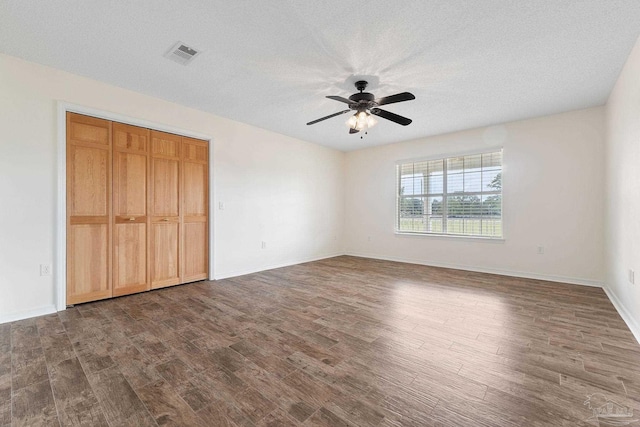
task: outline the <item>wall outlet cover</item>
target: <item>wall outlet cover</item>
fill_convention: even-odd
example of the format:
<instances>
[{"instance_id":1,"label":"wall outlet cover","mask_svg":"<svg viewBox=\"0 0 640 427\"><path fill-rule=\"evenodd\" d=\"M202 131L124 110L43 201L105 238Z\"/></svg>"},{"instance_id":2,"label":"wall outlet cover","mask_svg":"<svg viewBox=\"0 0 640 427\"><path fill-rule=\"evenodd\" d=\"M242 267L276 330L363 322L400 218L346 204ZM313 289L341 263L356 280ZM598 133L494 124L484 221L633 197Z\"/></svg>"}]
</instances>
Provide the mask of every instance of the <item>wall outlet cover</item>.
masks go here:
<instances>
[{"instance_id":1,"label":"wall outlet cover","mask_svg":"<svg viewBox=\"0 0 640 427\"><path fill-rule=\"evenodd\" d=\"M40 267L40 275L43 276L50 276L52 273L52 268L50 264L41 264Z\"/></svg>"}]
</instances>

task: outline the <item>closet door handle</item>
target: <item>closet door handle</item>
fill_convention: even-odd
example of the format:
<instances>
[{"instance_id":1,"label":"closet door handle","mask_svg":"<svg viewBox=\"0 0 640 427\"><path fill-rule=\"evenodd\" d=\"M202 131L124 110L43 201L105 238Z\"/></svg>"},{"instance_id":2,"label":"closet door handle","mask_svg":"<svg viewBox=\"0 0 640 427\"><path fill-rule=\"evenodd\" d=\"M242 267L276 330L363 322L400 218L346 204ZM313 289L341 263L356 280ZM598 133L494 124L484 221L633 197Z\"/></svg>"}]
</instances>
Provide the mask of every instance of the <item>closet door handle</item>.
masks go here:
<instances>
[{"instance_id":1,"label":"closet door handle","mask_svg":"<svg viewBox=\"0 0 640 427\"><path fill-rule=\"evenodd\" d=\"M165 221L165 222L169 221L169 218L165 218L161 221Z\"/></svg>"},{"instance_id":2,"label":"closet door handle","mask_svg":"<svg viewBox=\"0 0 640 427\"><path fill-rule=\"evenodd\" d=\"M135 221L135 217L131 217L130 216L129 221Z\"/></svg>"}]
</instances>

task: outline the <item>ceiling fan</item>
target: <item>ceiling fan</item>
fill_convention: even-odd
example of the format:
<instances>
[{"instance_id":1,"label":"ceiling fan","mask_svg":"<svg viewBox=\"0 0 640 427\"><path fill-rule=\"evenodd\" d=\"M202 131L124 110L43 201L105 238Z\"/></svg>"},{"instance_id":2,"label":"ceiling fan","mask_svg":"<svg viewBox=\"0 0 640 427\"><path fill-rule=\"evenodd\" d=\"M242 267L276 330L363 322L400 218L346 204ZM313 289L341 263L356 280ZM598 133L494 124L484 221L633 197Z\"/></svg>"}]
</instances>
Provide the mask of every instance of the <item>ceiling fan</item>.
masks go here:
<instances>
[{"instance_id":1,"label":"ceiling fan","mask_svg":"<svg viewBox=\"0 0 640 427\"><path fill-rule=\"evenodd\" d=\"M389 120L404 126L409 125L413 120L379 108L379 106L416 99L414 95L408 92L404 92L389 96L376 99L373 94L364 92L369 82L361 80L354 83L359 92L352 95L347 99L340 96L327 96L327 98L348 104L349 109L323 117L307 123L308 126L355 110L355 114L349 118L347 122L350 134L357 133L375 125L376 121L373 115Z\"/></svg>"}]
</instances>

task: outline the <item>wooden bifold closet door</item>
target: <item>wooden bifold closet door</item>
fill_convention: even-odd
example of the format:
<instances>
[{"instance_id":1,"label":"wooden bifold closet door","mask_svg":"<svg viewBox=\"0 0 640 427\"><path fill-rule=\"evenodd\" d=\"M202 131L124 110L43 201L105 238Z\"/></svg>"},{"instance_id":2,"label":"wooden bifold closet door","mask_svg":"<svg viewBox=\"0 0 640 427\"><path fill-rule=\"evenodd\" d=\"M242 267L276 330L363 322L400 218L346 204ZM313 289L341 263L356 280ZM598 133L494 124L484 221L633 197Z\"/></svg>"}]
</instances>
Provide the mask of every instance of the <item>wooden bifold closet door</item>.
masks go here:
<instances>
[{"instance_id":1,"label":"wooden bifold closet door","mask_svg":"<svg viewBox=\"0 0 640 427\"><path fill-rule=\"evenodd\" d=\"M208 278L208 142L67 112L67 305L124 295Z\"/></svg>"},{"instance_id":2,"label":"wooden bifold closet door","mask_svg":"<svg viewBox=\"0 0 640 427\"><path fill-rule=\"evenodd\" d=\"M183 180L183 248L182 279L184 283L207 278L208 270L207 266L208 262L208 225L207 221L208 207L208 144L204 141L187 138L183 138L182 152Z\"/></svg>"},{"instance_id":3,"label":"wooden bifold closet door","mask_svg":"<svg viewBox=\"0 0 640 427\"><path fill-rule=\"evenodd\" d=\"M158 288L173 285L180 283L180 240L181 236L180 201L180 153L182 136L155 131L152 131L151 136L151 191L152 195L151 209L152 265L152 288Z\"/></svg>"},{"instance_id":4,"label":"wooden bifold closet door","mask_svg":"<svg viewBox=\"0 0 640 427\"><path fill-rule=\"evenodd\" d=\"M150 130L118 123L113 123L113 205L114 217L113 240L114 247L113 264L113 296L117 296L144 291L150 289L148 254L149 249L148 238L149 218L147 210L148 202L149 136Z\"/></svg>"},{"instance_id":5,"label":"wooden bifold closet door","mask_svg":"<svg viewBox=\"0 0 640 427\"><path fill-rule=\"evenodd\" d=\"M111 133L112 127L109 121L102 120L69 113L67 117L67 235L67 304L72 304L111 297L112 233L111 219L112 215L111 200L112 196L111 175L112 164Z\"/></svg>"}]
</instances>

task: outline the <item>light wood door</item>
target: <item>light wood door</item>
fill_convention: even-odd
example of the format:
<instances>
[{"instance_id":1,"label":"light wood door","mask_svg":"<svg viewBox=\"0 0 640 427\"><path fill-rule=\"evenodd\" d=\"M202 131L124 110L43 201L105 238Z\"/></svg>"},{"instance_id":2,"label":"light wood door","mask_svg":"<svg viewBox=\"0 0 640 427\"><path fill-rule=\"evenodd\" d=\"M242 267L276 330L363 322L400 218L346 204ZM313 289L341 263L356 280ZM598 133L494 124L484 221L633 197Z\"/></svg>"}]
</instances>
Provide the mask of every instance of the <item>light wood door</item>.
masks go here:
<instances>
[{"instance_id":1,"label":"light wood door","mask_svg":"<svg viewBox=\"0 0 640 427\"><path fill-rule=\"evenodd\" d=\"M83 302L112 297L112 245L111 206L112 188L111 181L112 158L111 135L112 127L111 122L67 112L66 122L67 138L67 178L66 182L67 198L67 284L66 303L70 305Z\"/></svg>"},{"instance_id":2,"label":"light wood door","mask_svg":"<svg viewBox=\"0 0 640 427\"><path fill-rule=\"evenodd\" d=\"M149 224L148 206L149 202L148 188L150 131L147 129L113 122L113 203L114 222L113 245L113 296L117 296L140 292L150 289L149 270L149 240L148 236Z\"/></svg>"},{"instance_id":3,"label":"light wood door","mask_svg":"<svg viewBox=\"0 0 640 427\"><path fill-rule=\"evenodd\" d=\"M150 267L152 288L159 288L180 283L180 240L182 234L180 228L180 153L182 136L155 131L151 131L151 200L150 204L151 226L151 258Z\"/></svg>"},{"instance_id":4,"label":"light wood door","mask_svg":"<svg viewBox=\"0 0 640 427\"><path fill-rule=\"evenodd\" d=\"M182 203L182 231L183 235L182 246L181 282L185 283L193 281L206 279L208 275L208 170L208 142L190 138L182 137L182 144Z\"/></svg>"}]
</instances>

